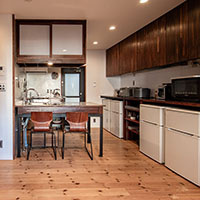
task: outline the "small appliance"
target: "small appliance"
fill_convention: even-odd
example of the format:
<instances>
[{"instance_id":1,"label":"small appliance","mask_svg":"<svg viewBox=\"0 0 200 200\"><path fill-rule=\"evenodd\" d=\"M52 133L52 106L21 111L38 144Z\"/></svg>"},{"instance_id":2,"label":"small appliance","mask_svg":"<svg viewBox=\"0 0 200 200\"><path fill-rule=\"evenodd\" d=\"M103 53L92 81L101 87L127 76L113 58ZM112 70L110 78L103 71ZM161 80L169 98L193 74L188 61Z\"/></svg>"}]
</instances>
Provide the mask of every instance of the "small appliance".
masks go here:
<instances>
[{"instance_id":1,"label":"small appliance","mask_svg":"<svg viewBox=\"0 0 200 200\"><path fill-rule=\"evenodd\" d=\"M171 83L163 83L162 85L158 87L158 97L156 98L163 100L171 100Z\"/></svg>"},{"instance_id":2,"label":"small appliance","mask_svg":"<svg viewBox=\"0 0 200 200\"><path fill-rule=\"evenodd\" d=\"M200 75L193 75L195 76L191 76L174 78L170 79L172 80L172 96L173 100L184 101L190 101L199 102L200 100Z\"/></svg>"},{"instance_id":3,"label":"small appliance","mask_svg":"<svg viewBox=\"0 0 200 200\"><path fill-rule=\"evenodd\" d=\"M118 96L123 97L127 97L132 96L132 88L126 87L122 88L120 88L118 94Z\"/></svg>"},{"instance_id":4,"label":"small appliance","mask_svg":"<svg viewBox=\"0 0 200 200\"><path fill-rule=\"evenodd\" d=\"M133 97L138 98L150 98L150 94L151 90L148 88L137 87L133 87L132 89L132 93Z\"/></svg>"}]
</instances>

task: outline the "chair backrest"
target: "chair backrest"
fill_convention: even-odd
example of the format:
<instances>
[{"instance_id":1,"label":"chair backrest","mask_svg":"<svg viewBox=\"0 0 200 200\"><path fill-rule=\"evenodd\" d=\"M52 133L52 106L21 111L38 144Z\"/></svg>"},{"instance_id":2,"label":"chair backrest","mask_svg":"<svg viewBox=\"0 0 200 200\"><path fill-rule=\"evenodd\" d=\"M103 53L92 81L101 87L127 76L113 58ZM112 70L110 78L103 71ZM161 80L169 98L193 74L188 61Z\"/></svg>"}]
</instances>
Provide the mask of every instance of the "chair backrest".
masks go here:
<instances>
[{"instance_id":1,"label":"chair backrest","mask_svg":"<svg viewBox=\"0 0 200 200\"><path fill-rule=\"evenodd\" d=\"M86 130L86 123L88 120L88 113L84 112L70 112L66 113L66 119L68 122L70 126L70 130L68 131L79 132L85 132Z\"/></svg>"},{"instance_id":2,"label":"chair backrest","mask_svg":"<svg viewBox=\"0 0 200 200\"><path fill-rule=\"evenodd\" d=\"M37 131L48 131L50 128L50 124L53 119L53 113L51 112L32 112L31 115L31 121L33 122L34 126L34 130Z\"/></svg>"}]
</instances>

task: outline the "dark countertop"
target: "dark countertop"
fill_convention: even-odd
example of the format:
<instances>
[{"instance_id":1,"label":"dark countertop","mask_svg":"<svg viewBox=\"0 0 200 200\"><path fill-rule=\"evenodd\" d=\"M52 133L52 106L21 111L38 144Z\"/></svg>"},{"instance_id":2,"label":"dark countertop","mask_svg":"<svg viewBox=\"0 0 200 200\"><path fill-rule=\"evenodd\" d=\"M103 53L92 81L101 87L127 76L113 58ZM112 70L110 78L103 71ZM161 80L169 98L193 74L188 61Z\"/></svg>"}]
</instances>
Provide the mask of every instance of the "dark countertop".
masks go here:
<instances>
[{"instance_id":1,"label":"dark countertop","mask_svg":"<svg viewBox=\"0 0 200 200\"><path fill-rule=\"evenodd\" d=\"M119 97L107 96L103 96L102 94L101 98L111 99L114 100L119 100L121 101L125 100L140 101L142 103L149 103L157 105L175 106L181 107L185 107L196 108L200 109L200 103L196 102L192 102L178 101L165 100L153 99L155 98L147 99L142 98L126 97Z\"/></svg>"}]
</instances>

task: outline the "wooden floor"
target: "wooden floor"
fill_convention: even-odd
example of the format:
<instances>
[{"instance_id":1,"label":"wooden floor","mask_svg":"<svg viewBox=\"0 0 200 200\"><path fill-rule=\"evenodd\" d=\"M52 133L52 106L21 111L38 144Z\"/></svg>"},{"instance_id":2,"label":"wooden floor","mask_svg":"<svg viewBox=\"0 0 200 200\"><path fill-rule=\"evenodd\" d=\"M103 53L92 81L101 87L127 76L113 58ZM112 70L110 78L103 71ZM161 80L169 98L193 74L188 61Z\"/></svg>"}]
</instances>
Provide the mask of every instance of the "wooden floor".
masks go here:
<instances>
[{"instance_id":1,"label":"wooden floor","mask_svg":"<svg viewBox=\"0 0 200 200\"><path fill-rule=\"evenodd\" d=\"M92 132L93 139L94 151L95 156L93 161L90 160L87 154L83 149L79 147L80 135L73 135L67 136L69 140L73 139L73 144L66 145L69 147L65 152L65 160L62 160L59 154L57 162L53 159L52 149L44 150L31 150L30 161L26 161L25 157L11 161L0 161L0 200L12 200L16 199L25 200L60 200L64 199L71 200L141 200L169 200L173 199L188 200L200 200L200 188L182 178L163 166L150 159L138 151L138 145L130 141L121 140L104 131L104 157L98 157L98 143L97 138L98 134L97 129ZM72 148L74 144L76 147Z\"/></svg>"}]
</instances>

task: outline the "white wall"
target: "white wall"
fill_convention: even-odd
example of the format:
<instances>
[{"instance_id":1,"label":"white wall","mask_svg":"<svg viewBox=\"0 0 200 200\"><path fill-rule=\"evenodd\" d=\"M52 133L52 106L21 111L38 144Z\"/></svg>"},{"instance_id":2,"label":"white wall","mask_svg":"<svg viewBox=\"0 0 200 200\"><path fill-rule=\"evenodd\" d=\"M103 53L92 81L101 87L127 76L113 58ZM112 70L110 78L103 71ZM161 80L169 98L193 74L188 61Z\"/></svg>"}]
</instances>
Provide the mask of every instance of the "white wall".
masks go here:
<instances>
[{"instance_id":1,"label":"white wall","mask_svg":"<svg viewBox=\"0 0 200 200\"><path fill-rule=\"evenodd\" d=\"M183 66L179 66L171 67L160 69L154 69L150 71L144 71L138 72L134 74L130 74L122 75L121 78L121 87L133 87L133 81L135 81L135 83L134 88L135 86L142 87L146 87L151 89L151 95L154 96L155 92L159 85L162 85L162 83L169 83L171 82L171 78L176 77L177 77L200 74L200 66L198 65L188 66L190 65L187 65Z\"/></svg>"},{"instance_id":2,"label":"white wall","mask_svg":"<svg viewBox=\"0 0 200 200\"><path fill-rule=\"evenodd\" d=\"M87 51L86 70L86 100L90 102L101 103L101 99L100 97L101 95L105 95L109 96L109 95L113 96L114 93L114 89L118 89L120 86L120 77L106 78L106 57L105 50L89 50Z\"/></svg>"},{"instance_id":3,"label":"white wall","mask_svg":"<svg viewBox=\"0 0 200 200\"><path fill-rule=\"evenodd\" d=\"M12 15L0 14L0 65L5 66L5 74L6 75L0 76L0 82L6 84L6 92L0 92L0 140L3 140L3 148L0 149L0 160L9 160L13 159L13 109L12 102L13 96L12 92L13 88L12 81Z\"/></svg>"},{"instance_id":4,"label":"white wall","mask_svg":"<svg viewBox=\"0 0 200 200\"><path fill-rule=\"evenodd\" d=\"M98 103L102 103L102 99L99 97L102 95L113 96L114 90L114 89L118 89L120 86L120 77L106 78L106 55L105 50L89 50L87 51L86 68L86 101L91 102ZM99 118L95 118L96 122L92 121L94 120L92 118L91 125L93 127L99 127Z\"/></svg>"}]
</instances>

